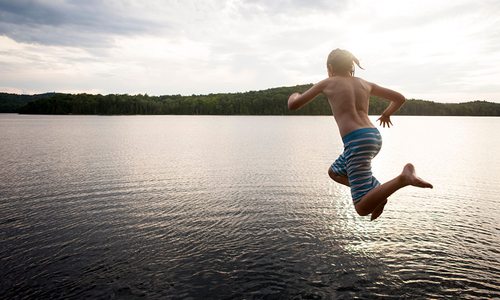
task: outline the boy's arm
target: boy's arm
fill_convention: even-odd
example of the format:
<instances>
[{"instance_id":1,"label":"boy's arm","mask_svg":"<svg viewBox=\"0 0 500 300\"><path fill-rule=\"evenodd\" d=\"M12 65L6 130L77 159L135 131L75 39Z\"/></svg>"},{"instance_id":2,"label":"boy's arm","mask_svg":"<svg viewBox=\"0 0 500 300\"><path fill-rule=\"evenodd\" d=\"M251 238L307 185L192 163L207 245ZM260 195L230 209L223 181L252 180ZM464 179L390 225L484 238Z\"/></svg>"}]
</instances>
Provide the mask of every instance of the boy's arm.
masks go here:
<instances>
[{"instance_id":1,"label":"boy's arm","mask_svg":"<svg viewBox=\"0 0 500 300\"><path fill-rule=\"evenodd\" d=\"M324 80L314 85L302 94L298 93L294 93L289 97L288 102L288 108L291 110L295 110L300 108L306 104L311 101L322 92L325 86L326 81Z\"/></svg>"},{"instance_id":2,"label":"boy's arm","mask_svg":"<svg viewBox=\"0 0 500 300\"><path fill-rule=\"evenodd\" d=\"M378 120L385 129L385 126L390 127L392 123L389 117L398 110L404 103L406 99L403 95L393 90L382 87L372 83L371 86L372 86L371 91L371 95L383 98L392 102L389 105L384 111L381 116Z\"/></svg>"}]
</instances>

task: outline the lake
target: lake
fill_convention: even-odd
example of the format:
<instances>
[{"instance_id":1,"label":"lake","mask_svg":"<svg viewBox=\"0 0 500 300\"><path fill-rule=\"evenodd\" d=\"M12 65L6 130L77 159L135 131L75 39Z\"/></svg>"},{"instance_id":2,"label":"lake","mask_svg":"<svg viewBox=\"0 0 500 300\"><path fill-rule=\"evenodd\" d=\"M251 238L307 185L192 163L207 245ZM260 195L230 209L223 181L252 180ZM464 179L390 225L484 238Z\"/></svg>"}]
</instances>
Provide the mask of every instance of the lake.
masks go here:
<instances>
[{"instance_id":1,"label":"lake","mask_svg":"<svg viewBox=\"0 0 500 300\"><path fill-rule=\"evenodd\" d=\"M309 299L394 298L422 299L431 298L500 298L500 118L458 117L393 117L394 128L380 130L383 137L382 150L373 162L374 174L382 183L399 174L406 162L416 165L417 174L434 185L434 189L405 188L390 197L383 215L373 222L356 214L347 188L333 182L327 175L327 169L342 151L343 147L333 117L249 116L46 116L2 114L0 118L0 298L74 299L79 298L120 299Z\"/></svg>"}]
</instances>

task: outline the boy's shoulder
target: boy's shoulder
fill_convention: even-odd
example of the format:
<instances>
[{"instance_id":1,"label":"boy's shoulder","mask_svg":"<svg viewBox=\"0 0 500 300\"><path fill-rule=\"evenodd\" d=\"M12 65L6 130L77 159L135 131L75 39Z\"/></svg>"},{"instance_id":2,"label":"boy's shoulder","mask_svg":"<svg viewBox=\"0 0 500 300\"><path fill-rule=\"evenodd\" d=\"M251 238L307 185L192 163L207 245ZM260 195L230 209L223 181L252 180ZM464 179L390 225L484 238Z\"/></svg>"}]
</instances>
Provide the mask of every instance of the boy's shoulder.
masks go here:
<instances>
[{"instance_id":1,"label":"boy's shoulder","mask_svg":"<svg viewBox=\"0 0 500 300\"><path fill-rule=\"evenodd\" d=\"M352 77L360 81L361 82L369 84L370 84L372 83L360 77Z\"/></svg>"},{"instance_id":2,"label":"boy's shoulder","mask_svg":"<svg viewBox=\"0 0 500 300\"><path fill-rule=\"evenodd\" d=\"M337 77L333 76L325 79L320 82L320 87L323 93L328 96L332 96L338 92L342 92L346 90L363 90L366 94L371 94L373 87L372 83L363 79L359 77L348 77L350 78L342 77Z\"/></svg>"},{"instance_id":3,"label":"boy's shoulder","mask_svg":"<svg viewBox=\"0 0 500 300\"><path fill-rule=\"evenodd\" d=\"M320 82L320 84L326 87L327 86L333 86L339 84L348 84L349 82L356 81L361 83L362 85L371 87L374 84L360 77L341 77L333 76L325 79Z\"/></svg>"},{"instance_id":4,"label":"boy's shoulder","mask_svg":"<svg viewBox=\"0 0 500 300\"><path fill-rule=\"evenodd\" d=\"M359 77L354 77L358 79L361 84L370 89L371 89L371 88L373 85L374 84L364 79Z\"/></svg>"}]
</instances>

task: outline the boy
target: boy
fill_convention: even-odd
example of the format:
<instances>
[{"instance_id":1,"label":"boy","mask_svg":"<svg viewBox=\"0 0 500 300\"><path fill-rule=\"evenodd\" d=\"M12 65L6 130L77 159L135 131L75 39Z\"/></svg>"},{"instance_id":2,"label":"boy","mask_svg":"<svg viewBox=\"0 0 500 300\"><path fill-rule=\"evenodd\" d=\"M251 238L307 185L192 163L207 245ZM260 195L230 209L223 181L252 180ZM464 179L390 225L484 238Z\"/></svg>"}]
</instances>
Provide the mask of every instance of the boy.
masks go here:
<instances>
[{"instance_id":1,"label":"boy","mask_svg":"<svg viewBox=\"0 0 500 300\"><path fill-rule=\"evenodd\" d=\"M400 108L405 101L405 97L397 92L366 81L360 78L354 77L354 63L361 68L358 59L348 51L340 49L334 49L329 55L327 61L328 78L314 85L308 90L302 94L294 93L288 98L288 107L292 110L298 109L312 100L320 93L325 94L327 98L338 126L344 145L344 151L328 170L328 174L334 181L350 187L352 197L357 213L362 216L371 215L371 221L380 216L389 196L401 188L410 185L423 188L433 188L431 184L416 176L414 166L410 163L405 166L401 174L381 185L371 173L371 161L377 154L381 147L381 135L368 118L369 99L371 95L381 97L391 101L389 105L377 121L385 128L393 125L389 117Z\"/></svg>"}]
</instances>

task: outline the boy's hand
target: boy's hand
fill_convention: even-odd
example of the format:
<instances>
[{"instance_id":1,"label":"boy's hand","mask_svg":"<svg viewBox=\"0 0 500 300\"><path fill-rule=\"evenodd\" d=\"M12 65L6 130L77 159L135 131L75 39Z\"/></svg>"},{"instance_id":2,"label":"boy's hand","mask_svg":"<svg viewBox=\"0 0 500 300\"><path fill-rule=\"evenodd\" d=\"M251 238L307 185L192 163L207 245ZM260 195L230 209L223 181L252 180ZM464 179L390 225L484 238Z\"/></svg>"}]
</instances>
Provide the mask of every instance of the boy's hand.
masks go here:
<instances>
[{"instance_id":1,"label":"boy's hand","mask_svg":"<svg viewBox=\"0 0 500 300\"><path fill-rule=\"evenodd\" d=\"M301 95L299 94L301 93L296 92L292 94L289 96L289 102L292 101L294 101L295 98Z\"/></svg>"},{"instance_id":2,"label":"boy's hand","mask_svg":"<svg viewBox=\"0 0 500 300\"><path fill-rule=\"evenodd\" d=\"M384 129L386 126L386 124L389 129L391 125L392 127L393 125L390 119L390 116L382 114L378 120L376 121L380 121L380 125L383 126Z\"/></svg>"},{"instance_id":3,"label":"boy's hand","mask_svg":"<svg viewBox=\"0 0 500 300\"><path fill-rule=\"evenodd\" d=\"M299 107L294 108L292 108L296 106L295 105L296 100L300 95L300 93L296 92L294 93L289 96L288 103L288 108L291 109L296 109Z\"/></svg>"}]
</instances>

